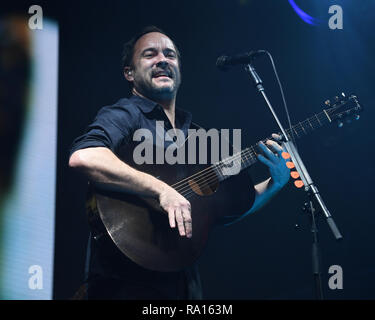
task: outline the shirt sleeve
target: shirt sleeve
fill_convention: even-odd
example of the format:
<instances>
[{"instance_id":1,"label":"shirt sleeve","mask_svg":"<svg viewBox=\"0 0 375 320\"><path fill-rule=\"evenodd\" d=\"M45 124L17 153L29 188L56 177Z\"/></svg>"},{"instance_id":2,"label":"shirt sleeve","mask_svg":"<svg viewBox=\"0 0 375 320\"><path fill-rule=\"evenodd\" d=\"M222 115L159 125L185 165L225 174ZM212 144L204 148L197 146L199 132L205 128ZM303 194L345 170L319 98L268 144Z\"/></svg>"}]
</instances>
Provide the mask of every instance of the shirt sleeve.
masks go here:
<instances>
[{"instance_id":1,"label":"shirt sleeve","mask_svg":"<svg viewBox=\"0 0 375 320\"><path fill-rule=\"evenodd\" d=\"M231 224L245 214L245 212L242 213L237 215L229 215L223 216L217 219L216 224L218 226L226 226ZM250 173L248 169L244 169L248 177L248 181L249 183L246 187L250 187L250 194L249 201L251 205L250 208L253 206L255 199L256 194L255 190L255 186Z\"/></svg>"},{"instance_id":2,"label":"shirt sleeve","mask_svg":"<svg viewBox=\"0 0 375 320\"><path fill-rule=\"evenodd\" d=\"M136 121L137 115L135 111L136 106L121 106L115 105L113 106L107 106L100 109L94 121L89 125L84 134L75 139L70 150L70 155L80 149L95 147L104 147L109 148L114 154L122 143L128 143L131 139L133 133L138 122Z\"/></svg>"}]
</instances>

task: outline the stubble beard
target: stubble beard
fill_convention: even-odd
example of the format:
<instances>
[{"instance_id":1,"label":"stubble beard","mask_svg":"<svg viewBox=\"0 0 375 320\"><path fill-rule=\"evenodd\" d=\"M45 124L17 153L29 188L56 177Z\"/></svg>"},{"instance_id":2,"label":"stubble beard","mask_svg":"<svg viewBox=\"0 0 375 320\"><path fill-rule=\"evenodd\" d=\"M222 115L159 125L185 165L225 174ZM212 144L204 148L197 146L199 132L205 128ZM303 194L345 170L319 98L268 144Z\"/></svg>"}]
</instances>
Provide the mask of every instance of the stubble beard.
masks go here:
<instances>
[{"instance_id":1,"label":"stubble beard","mask_svg":"<svg viewBox=\"0 0 375 320\"><path fill-rule=\"evenodd\" d=\"M137 91L147 98L153 101L168 101L174 99L177 93L179 87L181 83L181 76L180 72L173 71L173 84L165 86L159 86L155 84L153 78L151 74L147 75L146 80L145 77L138 79L138 81L134 81L138 84L134 87Z\"/></svg>"}]
</instances>

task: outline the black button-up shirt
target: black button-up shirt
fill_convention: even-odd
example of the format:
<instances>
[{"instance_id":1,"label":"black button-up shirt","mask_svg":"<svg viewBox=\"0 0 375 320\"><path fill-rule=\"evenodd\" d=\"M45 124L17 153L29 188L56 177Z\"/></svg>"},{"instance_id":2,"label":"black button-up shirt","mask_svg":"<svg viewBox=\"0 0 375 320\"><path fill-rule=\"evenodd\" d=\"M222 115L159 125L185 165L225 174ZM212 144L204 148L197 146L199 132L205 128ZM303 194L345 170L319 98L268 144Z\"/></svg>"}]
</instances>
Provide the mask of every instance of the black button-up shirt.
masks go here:
<instances>
[{"instance_id":1,"label":"black button-up shirt","mask_svg":"<svg viewBox=\"0 0 375 320\"><path fill-rule=\"evenodd\" d=\"M86 272L86 280L89 284L89 297L113 298L112 291L123 292L114 297L118 299L137 296L136 290L141 286L146 286L157 292L156 298L179 298L186 299L190 298L197 299L201 298L201 288L199 275L195 265L181 272L159 272L143 269L121 254L109 256L103 251L99 242L90 237L87 257ZM86 133L78 137L73 143L70 154L80 149L95 147L107 147L116 155L132 143L134 132L138 129L149 129L156 138L156 121L164 121L164 130L168 131L172 126L162 107L156 103L147 99L133 95L133 97L121 99L113 105L103 107L99 111L93 123L88 126ZM189 112L176 108L175 127L182 130L186 137L189 128L196 127L192 123L192 116ZM125 281L124 288L118 288L120 281ZM173 141L164 141L166 147ZM113 279L108 282L102 279ZM91 287L90 293L90 283L95 283Z\"/></svg>"},{"instance_id":2,"label":"black button-up shirt","mask_svg":"<svg viewBox=\"0 0 375 320\"><path fill-rule=\"evenodd\" d=\"M165 132L173 128L162 107L155 102L149 100L138 96L133 95L130 99L121 99L113 105L104 107L100 109L93 123L88 128L85 134L79 137L75 140L71 149L71 155L75 150L91 147L106 147L112 150L116 155L121 147L132 142L134 132L138 129L149 129L154 137L156 137L156 121L164 121L164 126ZM187 132L189 128L194 127L191 113L178 108L176 108L175 127L183 131L184 135L187 136ZM167 148L171 141L165 140L165 148Z\"/></svg>"}]
</instances>

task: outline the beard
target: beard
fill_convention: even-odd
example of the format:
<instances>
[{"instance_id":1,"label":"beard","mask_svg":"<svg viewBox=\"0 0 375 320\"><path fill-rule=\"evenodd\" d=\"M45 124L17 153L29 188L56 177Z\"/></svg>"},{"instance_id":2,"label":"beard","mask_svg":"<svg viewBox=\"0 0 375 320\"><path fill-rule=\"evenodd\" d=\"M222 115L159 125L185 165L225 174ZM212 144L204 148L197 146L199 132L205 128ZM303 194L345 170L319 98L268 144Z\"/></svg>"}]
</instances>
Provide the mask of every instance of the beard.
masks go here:
<instances>
[{"instance_id":1,"label":"beard","mask_svg":"<svg viewBox=\"0 0 375 320\"><path fill-rule=\"evenodd\" d=\"M181 75L179 70L177 69L170 68L169 71L172 80L164 83L162 82L157 85L154 81L154 72L150 71L149 73L145 74L146 73L140 74L136 73L134 77L134 86L136 90L144 96L151 100L156 101L165 101L173 99L176 95L179 87L181 83Z\"/></svg>"}]
</instances>

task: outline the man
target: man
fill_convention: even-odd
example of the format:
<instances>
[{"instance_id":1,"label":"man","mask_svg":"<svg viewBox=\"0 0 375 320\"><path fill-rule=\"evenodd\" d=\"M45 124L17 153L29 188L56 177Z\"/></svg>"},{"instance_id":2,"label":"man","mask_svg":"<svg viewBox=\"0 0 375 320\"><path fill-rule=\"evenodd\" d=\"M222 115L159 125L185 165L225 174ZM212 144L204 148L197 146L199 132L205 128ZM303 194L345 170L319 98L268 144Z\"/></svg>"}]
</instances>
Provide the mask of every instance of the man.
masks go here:
<instances>
[{"instance_id":1,"label":"man","mask_svg":"<svg viewBox=\"0 0 375 320\"><path fill-rule=\"evenodd\" d=\"M155 134L155 120L164 121L166 130L178 128L186 134L188 129L192 127L191 114L175 107L176 97L181 81L179 52L171 39L162 31L155 27L148 27L125 45L123 59L124 75L132 89L132 96L128 99L122 99L112 106L101 108L93 124L90 125L85 135L77 138L72 148L69 163L70 167L76 168L86 174L91 181L115 185L134 194L157 199L168 217L170 227L177 229L181 237L191 238L193 234L190 203L187 199L170 186L153 176L135 169L119 159L117 154L131 143L135 130L142 128L150 129ZM115 258L107 256L102 252L95 240L91 240L91 249L88 298L121 299L198 299L202 298L199 276L195 265L178 272L157 272L144 269L120 254ZM267 141L271 151L264 144L260 144L265 156L259 155L259 160L269 167L271 177L254 187L255 201L249 213L256 211L289 181L289 172L281 155L282 149L275 141ZM279 156L274 155L275 151Z\"/></svg>"}]
</instances>

